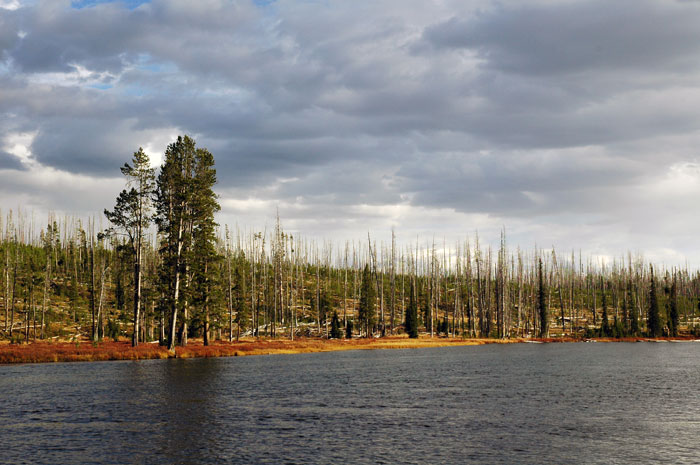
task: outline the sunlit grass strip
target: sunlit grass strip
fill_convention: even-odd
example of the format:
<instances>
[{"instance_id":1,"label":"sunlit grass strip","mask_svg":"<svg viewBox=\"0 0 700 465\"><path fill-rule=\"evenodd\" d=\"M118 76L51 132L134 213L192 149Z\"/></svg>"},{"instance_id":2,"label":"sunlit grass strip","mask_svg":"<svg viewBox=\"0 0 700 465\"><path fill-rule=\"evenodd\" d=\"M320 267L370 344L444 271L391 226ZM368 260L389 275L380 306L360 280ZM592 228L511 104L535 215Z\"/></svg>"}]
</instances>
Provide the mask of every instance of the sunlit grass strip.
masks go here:
<instances>
[{"instance_id":1,"label":"sunlit grass strip","mask_svg":"<svg viewBox=\"0 0 700 465\"><path fill-rule=\"evenodd\" d=\"M165 347L154 344L142 344L134 348L127 342L103 342L94 345L90 342L72 343L57 343L39 342L21 345L9 344L0 344L0 364L92 361L219 357L258 355L289 354L354 350L393 349L408 349L459 346L468 346L499 343L545 342L581 342L585 339L565 338L527 339L516 338L508 339L484 339L432 338L424 337L417 339L396 336L379 339L330 340L314 338L303 338L292 341L288 340L247 340L231 343L218 341L208 346L203 346L201 341L195 341L184 347L177 347L174 353L168 351ZM672 338L654 338L630 337L621 339L605 338L588 339L585 341L606 342L681 341L696 340L692 335Z\"/></svg>"},{"instance_id":2,"label":"sunlit grass strip","mask_svg":"<svg viewBox=\"0 0 700 465\"><path fill-rule=\"evenodd\" d=\"M203 346L200 341L195 341L184 347L176 347L175 352L170 352L164 347L154 344L142 344L134 348L127 342L104 342L94 345L90 342L74 343L54 343L40 342L19 345L11 344L0 344L0 364L82 361L125 360L213 357L302 353L366 349L401 349L481 344L503 342L518 342L518 340L460 339L434 338L412 339L398 337L377 339L330 340L310 338L304 338L293 341L285 340L247 340L236 343L216 342L209 346Z\"/></svg>"}]
</instances>

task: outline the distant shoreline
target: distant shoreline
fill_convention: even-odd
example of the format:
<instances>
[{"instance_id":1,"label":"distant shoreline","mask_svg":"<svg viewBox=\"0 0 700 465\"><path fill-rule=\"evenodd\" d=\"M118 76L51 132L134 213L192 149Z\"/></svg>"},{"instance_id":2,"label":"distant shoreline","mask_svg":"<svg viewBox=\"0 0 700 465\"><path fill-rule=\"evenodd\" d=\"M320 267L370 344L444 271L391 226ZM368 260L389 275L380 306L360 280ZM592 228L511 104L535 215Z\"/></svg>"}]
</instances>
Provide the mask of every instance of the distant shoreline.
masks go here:
<instances>
[{"instance_id":1,"label":"distant shoreline","mask_svg":"<svg viewBox=\"0 0 700 465\"><path fill-rule=\"evenodd\" d=\"M424 337L413 339L397 336L372 339L331 340L316 338L300 338L293 341L286 339L256 339L249 338L236 342L217 341L205 347L200 340L191 341L186 347L177 347L174 352L169 352L166 348L155 343L142 343L133 349L128 341L92 343L88 341L72 342L46 342L40 341L27 344L0 344L0 364L68 362L85 361L130 360L219 357L259 355L290 354L352 350L406 349L494 344L584 342L677 342L700 341L692 336L666 337L658 338L630 337L617 339L609 338L584 339L580 338L517 338L505 339Z\"/></svg>"}]
</instances>

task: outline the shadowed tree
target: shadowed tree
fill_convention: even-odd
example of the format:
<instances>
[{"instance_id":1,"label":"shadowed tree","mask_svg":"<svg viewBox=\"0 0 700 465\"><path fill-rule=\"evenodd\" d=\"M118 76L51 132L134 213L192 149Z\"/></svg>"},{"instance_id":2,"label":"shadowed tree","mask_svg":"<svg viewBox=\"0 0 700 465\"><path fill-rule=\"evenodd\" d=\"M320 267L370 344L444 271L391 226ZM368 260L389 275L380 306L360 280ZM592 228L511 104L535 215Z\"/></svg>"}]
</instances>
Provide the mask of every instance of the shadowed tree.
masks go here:
<instances>
[{"instance_id":1,"label":"shadowed tree","mask_svg":"<svg viewBox=\"0 0 700 465\"><path fill-rule=\"evenodd\" d=\"M415 286L411 284L410 289L410 295L409 304L406 309L405 322L405 329L410 338L418 338L418 311L417 304L415 296Z\"/></svg>"},{"instance_id":2,"label":"shadowed tree","mask_svg":"<svg viewBox=\"0 0 700 465\"><path fill-rule=\"evenodd\" d=\"M156 203L156 222L161 239L159 252L161 257L161 283L165 302L169 309L168 349L173 350L176 340L178 314L181 309L185 310L183 303L183 282L183 278L189 271L188 261L192 235L192 198L194 193L192 189L192 180L194 176L195 160L195 141L187 136L179 136L177 140L166 148L164 161L157 179ZM185 314L183 318L185 325L187 316ZM186 327L182 330L186 335Z\"/></svg>"},{"instance_id":3,"label":"shadowed tree","mask_svg":"<svg viewBox=\"0 0 700 465\"><path fill-rule=\"evenodd\" d=\"M110 211L105 209L104 214L113 226L107 230L107 234L117 233L126 234L133 262L134 285L133 306L134 330L132 338L132 346L138 345L141 298L142 272L141 268L144 243L144 235L152 221L151 206L151 199L154 189L155 171L150 166L150 160L140 147L133 155L132 164L126 163L121 169L122 174L126 177L128 190L123 190L118 196L114 209Z\"/></svg>"},{"instance_id":4,"label":"shadowed tree","mask_svg":"<svg viewBox=\"0 0 700 465\"><path fill-rule=\"evenodd\" d=\"M678 335L679 319L679 315L677 297L677 284L676 273L674 272L672 283L670 290L668 301L669 308L668 315L669 319L668 323L669 329L669 335L674 337Z\"/></svg>"},{"instance_id":5,"label":"shadowed tree","mask_svg":"<svg viewBox=\"0 0 700 465\"><path fill-rule=\"evenodd\" d=\"M342 332L339 318L336 312L334 310L331 322L331 328L329 336L332 339L342 339Z\"/></svg>"},{"instance_id":6,"label":"shadowed tree","mask_svg":"<svg viewBox=\"0 0 700 465\"><path fill-rule=\"evenodd\" d=\"M219 273L214 273L212 268L219 264L221 256L216 249L216 228L217 224L214 219L214 214L220 210L216 195L213 190L216 180L216 171L214 167L214 158L208 150L200 148L195 151L195 158L194 176L191 182L191 204L192 248L188 253L192 272L192 284L193 304L199 307L203 328L203 337L205 346L209 345L210 319L211 306L218 294L213 291L219 288L216 278Z\"/></svg>"},{"instance_id":7,"label":"shadowed tree","mask_svg":"<svg viewBox=\"0 0 700 465\"><path fill-rule=\"evenodd\" d=\"M360 322L361 328L363 328L366 337L371 337L372 329L376 319L375 310L376 291L373 286L371 272L368 264L366 264L363 270L361 284L361 292L358 317Z\"/></svg>"},{"instance_id":8,"label":"shadowed tree","mask_svg":"<svg viewBox=\"0 0 700 465\"><path fill-rule=\"evenodd\" d=\"M653 266L650 265L650 286L649 301L648 320L647 324L649 337L659 337L662 332L658 299L657 295L656 282L654 274Z\"/></svg>"}]
</instances>

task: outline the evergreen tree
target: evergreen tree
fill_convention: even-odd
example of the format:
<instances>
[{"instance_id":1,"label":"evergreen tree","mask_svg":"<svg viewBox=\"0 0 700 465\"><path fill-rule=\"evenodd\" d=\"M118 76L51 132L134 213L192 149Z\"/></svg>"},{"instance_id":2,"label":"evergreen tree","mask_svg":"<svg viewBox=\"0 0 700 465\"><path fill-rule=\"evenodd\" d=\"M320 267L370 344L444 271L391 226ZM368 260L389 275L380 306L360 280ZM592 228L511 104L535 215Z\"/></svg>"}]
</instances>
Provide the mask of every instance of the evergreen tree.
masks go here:
<instances>
[{"instance_id":1,"label":"evergreen tree","mask_svg":"<svg viewBox=\"0 0 700 465\"><path fill-rule=\"evenodd\" d=\"M669 330L669 335L675 338L678 334L679 320L679 315L677 301L677 281L675 272L674 271L673 279L670 291L669 300L668 322Z\"/></svg>"},{"instance_id":2,"label":"evergreen tree","mask_svg":"<svg viewBox=\"0 0 700 465\"><path fill-rule=\"evenodd\" d=\"M114 292L115 306L117 310L124 310L126 303L126 284L127 276L124 275L127 273L127 257L124 255L129 255L128 246L115 239L111 242L115 252L114 254L115 262L112 268L112 279L114 283Z\"/></svg>"},{"instance_id":3,"label":"evergreen tree","mask_svg":"<svg viewBox=\"0 0 700 465\"><path fill-rule=\"evenodd\" d=\"M107 230L107 234L122 233L127 235L129 247L133 262L134 290L133 300L134 330L132 338L132 346L138 345L142 284L142 259L144 243L144 235L151 223L152 217L150 206L151 198L154 191L155 170L150 167L150 161L148 155L140 148L133 155L132 164L126 163L121 169L122 174L126 177L129 190L123 190L118 196L114 209L110 211L105 209L104 214L113 226Z\"/></svg>"},{"instance_id":4,"label":"evergreen tree","mask_svg":"<svg viewBox=\"0 0 700 465\"><path fill-rule=\"evenodd\" d=\"M353 333L353 321L349 319L348 318L346 325L345 331L345 335L346 339L352 339Z\"/></svg>"},{"instance_id":5,"label":"evergreen tree","mask_svg":"<svg viewBox=\"0 0 700 465\"><path fill-rule=\"evenodd\" d=\"M339 319L337 314L334 310L331 322L330 338L333 339L341 339L342 337L342 333Z\"/></svg>"},{"instance_id":6,"label":"evergreen tree","mask_svg":"<svg viewBox=\"0 0 700 465\"><path fill-rule=\"evenodd\" d=\"M544 281L543 266L542 260L540 256L538 263L538 308L540 319L540 337L543 338L547 337L548 331L548 314L546 304L546 297Z\"/></svg>"},{"instance_id":7,"label":"evergreen tree","mask_svg":"<svg viewBox=\"0 0 700 465\"><path fill-rule=\"evenodd\" d=\"M216 249L216 228L217 224L214 219L214 215L220 208L213 187L216 182L216 171L214 167L214 159L211 153L206 149L198 148L195 152L194 176L192 180L191 205L190 216L193 246L188 255L192 272L192 280L191 284L193 304L199 307L200 316L203 323L203 330L204 346L209 345L210 320L211 308L219 294L213 291L220 288L215 281L217 274L213 272L213 267L219 265L221 257Z\"/></svg>"},{"instance_id":8,"label":"evergreen tree","mask_svg":"<svg viewBox=\"0 0 700 465\"><path fill-rule=\"evenodd\" d=\"M416 300L415 295L415 285L410 285L410 295L409 304L405 312L405 330L409 337L410 338L418 338L418 309Z\"/></svg>"},{"instance_id":9,"label":"evergreen tree","mask_svg":"<svg viewBox=\"0 0 700 465\"><path fill-rule=\"evenodd\" d=\"M660 317L659 305L657 296L656 281L654 275L653 266L650 265L650 294L649 301L648 320L647 324L648 330L648 335L651 337L660 337L662 332Z\"/></svg>"},{"instance_id":10,"label":"evergreen tree","mask_svg":"<svg viewBox=\"0 0 700 465\"><path fill-rule=\"evenodd\" d=\"M195 141L187 136L178 136L177 140L166 148L163 166L158 177L155 201L156 207L156 222L161 239L160 250L161 268L164 303L169 307L168 349L173 350L176 341L178 314L181 310L183 314L182 336L186 338L187 310L185 304L189 297L190 267L193 221L192 215L193 205L193 198L196 194L193 180L195 176L196 150Z\"/></svg>"},{"instance_id":11,"label":"evergreen tree","mask_svg":"<svg viewBox=\"0 0 700 465\"><path fill-rule=\"evenodd\" d=\"M449 330L449 326L447 317L444 317L442 321L443 322L440 322L438 317L438 334L443 333L446 337L448 334Z\"/></svg>"},{"instance_id":12,"label":"evergreen tree","mask_svg":"<svg viewBox=\"0 0 700 465\"><path fill-rule=\"evenodd\" d=\"M423 323L426 331L430 331L430 314L431 316L430 307L430 296L428 292L423 292L424 296L422 310Z\"/></svg>"},{"instance_id":13,"label":"evergreen tree","mask_svg":"<svg viewBox=\"0 0 700 465\"><path fill-rule=\"evenodd\" d=\"M615 315L614 318L614 325L612 329L612 337L616 338L620 338L624 336L625 336L625 329L623 324L620 320L619 322L617 315Z\"/></svg>"},{"instance_id":14,"label":"evergreen tree","mask_svg":"<svg viewBox=\"0 0 700 465\"><path fill-rule=\"evenodd\" d=\"M365 337L370 337L376 320L375 309L376 291L373 285L373 281L370 270L369 265L366 264L362 273L361 286L361 293L358 316L360 321L360 324L365 333Z\"/></svg>"}]
</instances>

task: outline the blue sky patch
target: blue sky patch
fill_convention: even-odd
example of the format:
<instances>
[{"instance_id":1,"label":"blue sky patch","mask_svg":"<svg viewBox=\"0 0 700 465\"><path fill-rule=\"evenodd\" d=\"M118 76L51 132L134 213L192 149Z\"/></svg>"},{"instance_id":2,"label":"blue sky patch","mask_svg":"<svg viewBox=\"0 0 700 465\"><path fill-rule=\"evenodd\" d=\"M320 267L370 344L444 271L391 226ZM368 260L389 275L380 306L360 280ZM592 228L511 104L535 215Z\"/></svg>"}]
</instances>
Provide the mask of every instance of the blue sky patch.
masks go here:
<instances>
[{"instance_id":1,"label":"blue sky patch","mask_svg":"<svg viewBox=\"0 0 700 465\"><path fill-rule=\"evenodd\" d=\"M86 8L95 6L99 4L108 3L122 3L130 9L134 9L142 4L146 3L150 3L150 0L76 0L71 2L71 6L76 9Z\"/></svg>"}]
</instances>

